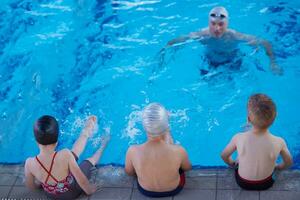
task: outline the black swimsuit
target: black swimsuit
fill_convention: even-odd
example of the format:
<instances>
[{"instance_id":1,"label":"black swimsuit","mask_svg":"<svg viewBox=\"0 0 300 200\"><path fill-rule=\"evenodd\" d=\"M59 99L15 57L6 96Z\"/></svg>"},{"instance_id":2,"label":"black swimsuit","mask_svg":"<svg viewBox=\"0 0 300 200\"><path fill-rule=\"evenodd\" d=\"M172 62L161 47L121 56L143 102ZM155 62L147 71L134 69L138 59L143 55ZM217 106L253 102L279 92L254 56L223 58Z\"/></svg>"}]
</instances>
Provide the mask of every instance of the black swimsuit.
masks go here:
<instances>
[{"instance_id":1,"label":"black swimsuit","mask_svg":"<svg viewBox=\"0 0 300 200\"><path fill-rule=\"evenodd\" d=\"M268 189L273 186L274 181L273 174L266 178L262 180L256 181L248 180L241 177L238 172L238 169L235 169L235 178L238 185L242 188L246 190L264 190Z\"/></svg>"},{"instance_id":2,"label":"black swimsuit","mask_svg":"<svg viewBox=\"0 0 300 200\"><path fill-rule=\"evenodd\" d=\"M179 169L180 179L179 185L175 189L171 191L159 192L150 191L146 190L140 186L140 185L137 179L137 187L140 192L144 195L150 197L158 198L163 197L175 196L177 194L182 190L185 184L185 174L183 170L181 169Z\"/></svg>"}]
</instances>

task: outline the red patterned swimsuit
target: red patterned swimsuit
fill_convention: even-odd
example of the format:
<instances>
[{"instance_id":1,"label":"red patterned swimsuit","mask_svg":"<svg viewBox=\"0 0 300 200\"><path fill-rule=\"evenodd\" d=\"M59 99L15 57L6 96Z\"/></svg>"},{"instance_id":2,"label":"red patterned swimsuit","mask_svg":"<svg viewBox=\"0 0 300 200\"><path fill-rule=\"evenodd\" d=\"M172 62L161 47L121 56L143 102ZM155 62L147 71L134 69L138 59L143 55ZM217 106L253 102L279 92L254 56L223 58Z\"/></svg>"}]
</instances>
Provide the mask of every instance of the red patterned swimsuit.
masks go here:
<instances>
[{"instance_id":1,"label":"red patterned swimsuit","mask_svg":"<svg viewBox=\"0 0 300 200\"><path fill-rule=\"evenodd\" d=\"M46 168L41 162L36 155L36 159L37 161L41 166L48 174L48 175L44 183L42 183L42 188L43 186L44 191L50 194L57 195L69 191L70 189L71 184L74 182L74 178L70 172L67 177L59 182L51 173L55 157L57 153L56 151L52 159L50 168L49 172ZM48 183L49 177L51 177L57 183Z\"/></svg>"}]
</instances>

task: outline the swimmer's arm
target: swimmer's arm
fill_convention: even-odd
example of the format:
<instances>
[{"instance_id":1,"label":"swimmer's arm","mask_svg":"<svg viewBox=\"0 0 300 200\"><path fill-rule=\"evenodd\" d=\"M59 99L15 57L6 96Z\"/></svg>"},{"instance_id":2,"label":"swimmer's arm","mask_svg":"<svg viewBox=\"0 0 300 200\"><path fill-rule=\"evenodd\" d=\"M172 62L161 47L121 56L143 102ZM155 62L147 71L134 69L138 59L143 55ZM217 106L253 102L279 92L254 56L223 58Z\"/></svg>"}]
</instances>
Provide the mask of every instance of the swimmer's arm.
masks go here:
<instances>
[{"instance_id":1,"label":"swimmer's arm","mask_svg":"<svg viewBox=\"0 0 300 200\"><path fill-rule=\"evenodd\" d=\"M283 141L282 140L283 144L282 144L283 146L281 151L280 152L281 157L282 155L283 162L277 165L276 165L275 169L282 170L289 168L291 165L292 167L293 162L292 157L289 151L285 142Z\"/></svg>"},{"instance_id":2,"label":"swimmer's arm","mask_svg":"<svg viewBox=\"0 0 300 200\"><path fill-rule=\"evenodd\" d=\"M181 169L185 171L191 170L192 166L190 160L189 161L188 155L185 149L181 147L180 148L180 153L182 157Z\"/></svg>"},{"instance_id":3,"label":"swimmer's arm","mask_svg":"<svg viewBox=\"0 0 300 200\"><path fill-rule=\"evenodd\" d=\"M255 46L263 46L268 57L269 57L270 61L270 66L272 71L277 74L282 74L282 70L276 63L275 57L274 55L272 46L270 42L266 40L260 39L252 35L245 34L234 31L232 31L234 36L237 40L246 42L250 45Z\"/></svg>"},{"instance_id":4,"label":"swimmer's arm","mask_svg":"<svg viewBox=\"0 0 300 200\"><path fill-rule=\"evenodd\" d=\"M230 142L225 148L221 154L221 157L225 163L232 167L234 167L236 163L232 158L231 155L232 155L235 150L236 152L237 147L236 146L237 135L235 136L234 136Z\"/></svg>"},{"instance_id":5,"label":"swimmer's arm","mask_svg":"<svg viewBox=\"0 0 300 200\"><path fill-rule=\"evenodd\" d=\"M283 74L283 69L279 66L277 65L275 57L273 53L273 51L272 46L270 42L266 40L260 40L260 44L263 46L264 46L266 53L270 60L270 67L273 73L281 75Z\"/></svg>"},{"instance_id":6,"label":"swimmer's arm","mask_svg":"<svg viewBox=\"0 0 300 200\"><path fill-rule=\"evenodd\" d=\"M176 44L183 43L191 38L188 36L182 36L171 40L167 43L166 47L168 47L172 46Z\"/></svg>"},{"instance_id":7,"label":"swimmer's arm","mask_svg":"<svg viewBox=\"0 0 300 200\"><path fill-rule=\"evenodd\" d=\"M97 189L95 185L91 184L90 183L88 179L83 173L77 163L74 157L70 151L68 151L67 160L68 160L69 168L72 174L76 180L79 185L86 194L89 195L90 195L97 191L95 190Z\"/></svg>"},{"instance_id":8,"label":"swimmer's arm","mask_svg":"<svg viewBox=\"0 0 300 200\"><path fill-rule=\"evenodd\" d=\"M205 33L205 29L203 30L201 30L196 32L192 32L188 35L185 35L174 39L169 41L166 46L166 47L170 47L177 44L183 43L189 40L199 40L204 37Z\"/></svg>"},{"instance_id":9,"label":"swimmer's arm","mask_svg":"<svg viewBox=\"0 0 300 200\"><path fill-rule=\"evenodd\" d=\"M126 154L125 167L125 171L128 175L133 176L136 174L131 158L132 157L133 147L130 147L127 152Z\"/></svg>"},{"instance_id":10,"label":"swimmer's arm","mask_svg":"<svg viewBox=\"0 0 300 200\"><path fill-rule=\"evenodd\" d=\"M27 188L28 186L28 188L33 190L38 189L41 187L41 184L37 183L35 180L35 178L33 174L31 173L30 168L30 158L26 160L24 169L25 171L25 184Z\"/></svg>"}]
</instances>

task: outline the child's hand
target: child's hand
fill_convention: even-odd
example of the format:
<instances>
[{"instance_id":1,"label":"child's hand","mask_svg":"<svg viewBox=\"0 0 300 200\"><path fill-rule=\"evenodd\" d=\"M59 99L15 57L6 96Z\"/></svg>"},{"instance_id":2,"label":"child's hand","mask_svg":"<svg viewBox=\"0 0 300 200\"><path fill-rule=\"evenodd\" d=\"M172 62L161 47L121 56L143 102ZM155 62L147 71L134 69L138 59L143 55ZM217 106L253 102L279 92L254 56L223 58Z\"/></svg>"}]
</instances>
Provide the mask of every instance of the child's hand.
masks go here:
<instances>
[{"instance_id":1,"label":"child's hand","mask_svg":"<svg viewBox=\"0 0 300 200\"><path fill-rule=\"evenodd\" d=\"M283 168L281 164L276 164L275 166L275 170L282 170Z\"/></svg>"},{"instance_id":2,"label":"child's hand","mask_svg":"<svg viewBox=\"0 0 300 200\"><path fill-rule=\"evenodd\" d=\"M97 185L93 184L90 184L89 189L88 195L90 195L96 192L98 189Z\"/></svg>"},{"instance_id":3,"label":"child's hand","mask_svg":"<svg viewBox=\"0 0 300 200\"><path fill-rule=\"evenodd\" d=\"M238 161L233 161L232 159L232 163L231 161L229 166L232 167L230 168L236 169L238 165Z\"/></svg>"}]
</instances>

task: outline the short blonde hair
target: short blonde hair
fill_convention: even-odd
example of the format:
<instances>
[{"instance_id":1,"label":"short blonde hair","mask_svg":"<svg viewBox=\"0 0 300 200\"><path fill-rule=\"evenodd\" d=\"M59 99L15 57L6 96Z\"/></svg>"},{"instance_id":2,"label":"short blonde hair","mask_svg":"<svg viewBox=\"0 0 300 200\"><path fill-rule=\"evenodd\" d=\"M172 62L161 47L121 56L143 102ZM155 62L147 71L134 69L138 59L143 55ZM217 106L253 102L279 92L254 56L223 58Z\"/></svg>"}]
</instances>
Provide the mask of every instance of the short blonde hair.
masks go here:
<instances>
[{"instance_id":1,"label":"short blonde hair","mask_svg":"<svg viewBox=\"0 0 300 200\"><path fill-rule=\"evenodd\" d=\"M272 99L266 95L264 94L255 94L251 96L250 96L247 107L248 107L248 116L251 117L251 121L252 125L256 127L261 129L265 129L269 127L274 121L276 117L276 106Z\"/></svg>"}]
</instances>

